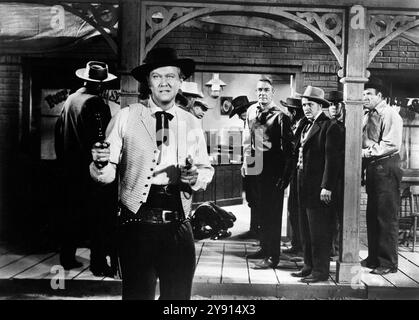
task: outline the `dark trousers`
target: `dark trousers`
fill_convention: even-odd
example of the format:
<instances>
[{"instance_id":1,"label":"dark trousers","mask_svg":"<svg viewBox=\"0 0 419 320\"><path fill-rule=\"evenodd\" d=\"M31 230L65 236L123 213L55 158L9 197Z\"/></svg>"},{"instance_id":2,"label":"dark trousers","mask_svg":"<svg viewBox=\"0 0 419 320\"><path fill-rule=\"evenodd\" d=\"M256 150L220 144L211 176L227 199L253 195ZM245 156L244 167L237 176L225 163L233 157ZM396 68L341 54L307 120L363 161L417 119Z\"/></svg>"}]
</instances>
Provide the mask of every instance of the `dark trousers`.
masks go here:
<instances>
[{"instance_id":1,"label":"dark trousers","mask_svg":"<svg viewBox=\"0 0 419 320\"><path fill-rule=\"evenodd\" d=\"M260 221L258 214L258 210L255 209L256 205L257 198L257 194L256 180L254 175L248 175L243 178L243 185L245 192L246 200L251 210L250 219L250 231L257 232L259 231L260 225Z\"/></svg>"},{"instance_id":2,"label":"dark trousers","mask_svg":"<svg viewBox=\"0 0 419 320\"><path fill-rule=\"evenodd\" d=\"M270 256L277 259L280 255L282 216L284 192L279 190L276 186L279 177L278 166L278 162L274 160L276 159L264 153L264 162L262 174L255 176L258 200L256 209L260 219L260 241L261 249L265 252L266 256Z\"/></svg>"},{"instance_id":3,"label":"dark trousers","mask_svg":"<svg viewBox=\"0 0 419 320\"><path fill-rule=\"evenodd\" d=\"M393 157L369 163L366 170L366 189L368 196L367 211L366 215L367 221L368 253L368 259L370 263L385 267L396 268L398 265L398 217L400 202L400 184L402 173L400 166L400 158L398 154Z\"/></svg>"},{"instance_id":4,"label":"dark trousers","mask_svg":"<svg viewBox=\"0 0 419 320\"><path fill-rule=\"evenodd\" d=\"M192 283L195 267L195 250L192 229L188 219L183 222L173 222L166 224L149 224L141 223L121 226L118 234L119 242L119 255L122 278L122 300L155 300L155 290L157 278L159 279L161 300L190 300Z\"/></svg>"},{"instance_id":5,"label":"dark trousers","mask_svg":"<svg viewBox=\"0 0 419 320\"><path fill-rule=\"evenodd\" d=\"M304 199L299 198L300 205L300 223L301 237L304 254L304 270L311 270L312 276L328 278L330 267L330 255L332 243L332 238L334 225L333 210L328 206L324 206L313 208L307 208ZM299 191L299 195L303 194L300 191L304 186L303 176L301 171L297 171L297 175Z\"/></svg>"},{"instance_id":6,"label":"dark trousers","mask_svg":"<svg viewBox=\"0 0 419 320\"><path fill-rule=\"evenodd\" d=\"M343 221L343 179L338 180L338 186L335 193L331 195L333 200L332 204L333 216L333 224L334 228L333 230L332 251L330 255L335 256L339 255L341 246L342 229Z\"/></svg>"},{"instance_id":7,"label":"dark trousers","mask_svg":"<svg viewBox=\"0 0 419 320\"><path fill-rule=\"evenodd\" d=\"M292 177L290 183L288 202L288 217L290 222L292 234L291 241L291 246L298 251L302 250L302 249L299 220L299 206L298 195L297 180L297 176L296 171Z\"/></svg>"},{"instance_id":8,"label":"dark trousers","mask_svg":"<svg viewBox=\"0 0 419 320\"><path fill-rule=\"evenodd\" d=\"M90 260L90 268L93 270L100 271L104 270L108 267L107 260L108 255L111 259L111 266L115 274L116 272L116 254L115 237L117 222L118 198L117 183L111 183L113 184L102 186L96 186L91 190L90 199L88 206L89 218L89 225L90 247L91 251Z\"/></svg>"}]
</instances>

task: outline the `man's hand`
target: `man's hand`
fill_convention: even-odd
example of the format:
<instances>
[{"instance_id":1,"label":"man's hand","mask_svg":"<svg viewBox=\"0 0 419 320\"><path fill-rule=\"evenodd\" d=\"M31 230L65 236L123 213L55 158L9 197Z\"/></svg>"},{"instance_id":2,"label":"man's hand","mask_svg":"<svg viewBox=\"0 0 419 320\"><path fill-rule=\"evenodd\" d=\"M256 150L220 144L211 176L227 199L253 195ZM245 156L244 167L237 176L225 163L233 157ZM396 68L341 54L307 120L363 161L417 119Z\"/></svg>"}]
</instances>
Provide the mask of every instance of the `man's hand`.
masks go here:
<instances>
[{"instance_id":1,"label":"man's hand","mask_svg":"<svg viewBox=\"0 0 419 320\"><path fill-rule=\"evenodd\" d=\"M97 142L93 145L91 152L92 152L92 158L97 168L101 168L105 166L109 161L110 157L110 152L109 143L105 143Z\"/></svg>"},{"instance_id":2,"label":"man's hand","mask_svg":"<svg viewBox=\"0 0 419 320\"><path fill-rule=\"evenodd\" d=\"M195 184L197 182L198 174L197 167L194 165L193 165L188 168L187 166L180 166L180 169L181 173L180 178L181 182L182 182L191 186Z\"/></svg>"},{"instance_id":3,"label":"man's hand","mask_svg":"<svg viewBox=\"0 0 419 320\"><path fill-rule=\"evenodd\" d=\"M372 155L372 153L370 149L362 149L362 158L370 158Z\"/></svg>"},{"instance_id":4,"label":"man's hand","mask_svg":"<svg viewBox=\"0 0 419 320\"><path fill-rule=\"evenodd\" d=\"M246 176L247 172L247 165L244 163L243 162L241 169L241 176L244 178Z\"/></svg>"},{"instance_id":5,"label":"man's hand","mask_svg":"<svg viewBox=\"0 0 419 320\"><path fill-rule=\"evenodd\" d=\"M330 204L332 200L332 192L329 190L323 188L321 191L320 196L320 200L326 204Z\"/></svg>"}]
</instances>

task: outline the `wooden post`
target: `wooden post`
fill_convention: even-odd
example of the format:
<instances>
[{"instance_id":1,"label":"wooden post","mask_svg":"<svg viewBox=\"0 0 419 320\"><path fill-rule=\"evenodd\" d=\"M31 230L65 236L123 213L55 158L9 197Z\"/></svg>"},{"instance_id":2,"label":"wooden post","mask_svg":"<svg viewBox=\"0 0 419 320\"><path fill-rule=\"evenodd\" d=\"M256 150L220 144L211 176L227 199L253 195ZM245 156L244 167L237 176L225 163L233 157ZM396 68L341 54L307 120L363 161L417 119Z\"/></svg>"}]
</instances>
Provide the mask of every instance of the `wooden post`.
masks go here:
<instances>
[{"instance_id":1,"label":"wooden post","mask_svg":"<svg viewBox=\"0 0 419 320\"><path fill-rule=\"evenodd\" d=\"M345 121L346 129L344 188L344 206L341 249L339 260L337 263L337 282L344 283L358 284L360 280L359 245L359 226L360 204L361 172L362 126L363 107L362 100L362 92L364 88L364 83L368 81L366 68L368 63L368 57L369 47L368 40L367 13L365 8L359 5L350 8L349 20L347 34L348 38L346 55L345 72L345 76L341 81L344 85L344 98L346 105L346 117Z\"/></svg>"},{"instance_id":2,"label":"wooden post","mask_svg":"<svg viewBox=\"0 0 419 320\"><path fill-rule=\"evenodd\" d=\"M120 98L121 108L128 106L130 104L138 102L138 93L139 83L130 75L130 71L140 63L140 25L140 16L141 0L120 0L121 15L119 21L120 25L119 29L120 49L120 67L119 65L121 75L120 84L121 97Z\"/></svg>"}]
</instances>

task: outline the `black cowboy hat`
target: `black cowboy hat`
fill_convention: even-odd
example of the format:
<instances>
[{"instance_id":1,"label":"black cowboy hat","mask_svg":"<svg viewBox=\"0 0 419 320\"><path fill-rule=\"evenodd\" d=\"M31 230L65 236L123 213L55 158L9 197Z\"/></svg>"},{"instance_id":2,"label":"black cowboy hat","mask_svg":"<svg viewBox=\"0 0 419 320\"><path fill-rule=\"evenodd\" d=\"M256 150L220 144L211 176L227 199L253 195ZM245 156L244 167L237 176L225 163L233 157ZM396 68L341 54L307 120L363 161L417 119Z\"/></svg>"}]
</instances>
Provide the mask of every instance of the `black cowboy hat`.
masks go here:
<instances>
[{"instance_id":1,"label":"black cowboy hat","mask_svg":"<svg viewBox=\"0 0 419 320\"><path fill-rule=\"evenodd\" d=\"M236 114L240 114L246 111L250 105L251 105L257 102L255 101L251 101L250 103L247 97L248 96L239 96L234 99L233 99L231 103L233 107L232 111L230 113L229 118L231 118Z\"/></svg>"},{"instance_id":2,"label":"black cowboy hat","mask_svg":"<svg viewBox=\"0 0 419 320\"><path fill-rule=\"evenodd\" d=\"M334 90L329 92L328 101L335 103L338 103L343 101L343 92Z\"/></svg>"},{"instance_id":3,"label":"black cowboy hat","mask_svg":"<svg viewBox=\"0 0 419 320\"><path fill-rule=\"evenodd\" d=\"M156 48L149 51L146 56L144 60L142 65L138 66L131 71L131 74L137 81L142 82L146 81L148 76L151 71L157 68L165 66L172 66L179 67L183 74L185 79L194 73L195 69L195 64L194 60L187 58L182 59L178 58L176 50L172 48Z\"/></svg>"},{"instance_id":4,"label":"black cowboy hat","mask_svg":"<svg viewBox=\"0 0 419 320\"><path fill-rule=\"evenodd\" d=\"M280 102L284 107L289 108L300 109L302 108L302 104L301 100L303 99L299 98L296 98L288 97L285 102L282 100L280 100Z\"/></svg>"},{"instance_id":5,"label":"black cowboy hat","mask_svg":"<svg viewBox=\"0 0 419 320\"><path fill-rule=\"evenodd\" d=\"M106 63L98 61L90 61L86 63L86 68L83 68L79 69L75 72L76 76L87 81L96 82L107 82L113 80L117 78L116 76L108 72L108 66Z\"/></svg>"},{"instance_id":6,"label":"black cowboy hat","mask_svg":"<svg viewBox=\"0 0 419 320\"><path fill-rule=\"evenodd\" d=\"M371 89L371 88L375 89L379 92L381 92L383 96L387 96L388 94L388 88L380 78L373 77L372 76L366 84L365 82L364 89Z\"/></svg>"}]
</instances>

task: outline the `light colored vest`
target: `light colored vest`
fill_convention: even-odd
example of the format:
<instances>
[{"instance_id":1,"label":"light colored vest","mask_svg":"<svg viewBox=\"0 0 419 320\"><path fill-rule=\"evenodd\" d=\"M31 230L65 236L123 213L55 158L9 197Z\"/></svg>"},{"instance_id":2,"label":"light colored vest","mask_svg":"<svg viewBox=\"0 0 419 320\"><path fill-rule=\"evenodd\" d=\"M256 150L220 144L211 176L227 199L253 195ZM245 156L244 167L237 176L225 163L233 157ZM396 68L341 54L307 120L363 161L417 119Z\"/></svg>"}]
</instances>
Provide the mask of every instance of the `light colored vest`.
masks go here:
<instances>
[{"instance_id":1,"label":"light colored vest","mask_svg":"<svg viewBox=\"0 0 419 320\"><path fill-rule=\"evenodd\" d=\"M152 176L156 166L158 153L158 149L156 143L156 134L150 109L139 103L128 106L130 108L126 132L123 141L122 154L118 168L120 179L120 199L121 203L134 213L138 211L142 204L146 202L150 189ZM182 205L186 216L190 214L192 199L192 195L190 190L181 192Z\"/></svg>"}]
</instances>

